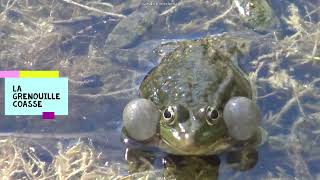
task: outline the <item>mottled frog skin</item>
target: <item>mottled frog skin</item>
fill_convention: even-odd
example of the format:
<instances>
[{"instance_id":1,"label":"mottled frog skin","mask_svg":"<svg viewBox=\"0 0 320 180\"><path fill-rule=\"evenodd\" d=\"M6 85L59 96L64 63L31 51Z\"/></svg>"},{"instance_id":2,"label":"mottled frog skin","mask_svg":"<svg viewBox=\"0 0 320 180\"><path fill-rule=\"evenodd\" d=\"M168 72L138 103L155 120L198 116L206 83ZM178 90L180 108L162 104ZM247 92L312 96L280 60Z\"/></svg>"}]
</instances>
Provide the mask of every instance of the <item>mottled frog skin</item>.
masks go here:
<instances>
[{"instance_id":1,"label":"mottled frog skin","mask_svg":"<svg viewBox=\"0 0 320 180\"><path fill-rule=\"evenodd\" d=\"M260 117L255 102L255 91L247 76L237 65L237 60L245 54L249 53L250 40L222 34L197 40L180 41L169 45L174 45L174 50L166 54L158 65L149 72L140 85L140 99L129 102L124 111L124 123L123 134L128 146L138 144L143 146L128 147L126 157L129 162L130 172L150 170L140 157L147 157L147 159L154 159L153 155L159 155L146 147L155 147L167 154L162 161L165 167L165 172L175 176L179 179L192 179L196 177L216 178L218 172L219 162L217 155L223 153L227 153L227 163L232 165L237 170L246 170L252 168L256 163L258 159L257 145L261 143L262 137L258 122ZM251 136L239 137L238 130L242 123L246 123L241 132L246 132L249 125L253 123ZM240 97L252 105L243 104L233 100ZM230 110L229 102L237 104L235 111ZM235 131L231 130L233 123L238 125ZM227 121L229 112L235 115ZM242 106L249 110L241 111ZM184 171L190 171L188 176ZM247 124L246 119L252 120ZM199 169L192 171L186 169Z\"/></svg>"},{"instance_id":2,"label":"mottled frog skin","mask_svg":"<svg viewBox=\"0 0 320 180\"><path fill-rule=\"evenodd\" d=\"M246 76L237 66L232 59L241 54L241 49L246 49L246 44L230 39L208 37L204 39L179 42L177 48L162 59L161 63L150 72L148 76L144 79L140 87L141 96L154 102L161 112L168 110L168 107L176 108L176 112L175 117L171 120L166 119L163 114L161 117L157 145L162 149L170 153L184 155L198 155L217 154L227 150L239 142L230 137L226 128L222 115L224 106L231 97L240 96L254 98L254 94L249 81ZM215 119L210 119L207 112L210 108L214 110L213 116L219 116ZM252 138L250 142L256 141Z\"/></svg>"}]
</instances>

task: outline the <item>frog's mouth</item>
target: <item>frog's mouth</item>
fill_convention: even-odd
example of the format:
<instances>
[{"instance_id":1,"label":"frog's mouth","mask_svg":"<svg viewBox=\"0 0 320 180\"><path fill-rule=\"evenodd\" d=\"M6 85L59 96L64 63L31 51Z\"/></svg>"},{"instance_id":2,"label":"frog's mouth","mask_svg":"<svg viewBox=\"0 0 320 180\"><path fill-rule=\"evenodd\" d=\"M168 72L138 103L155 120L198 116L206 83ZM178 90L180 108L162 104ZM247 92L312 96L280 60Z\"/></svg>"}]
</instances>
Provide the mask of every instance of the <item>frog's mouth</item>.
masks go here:
<instances>
[{"instance_id":1,"label":"frog's mouth","mask_svg":"<svg viewBox=\"0 0 320 180\"><path fill-rule=\"evenodd\" d=\"M217 154L229 148L233 142L231 137L223 135L224 130L218 131L210 131L209 136L204 138L204 136L207 132L202 131L202 129L193 130L182 132L175 129L166 128L162 127L160 131L161 140L159 142L159 147L165 151L173 154L188 155L196 155L213 154Z\"/></svg>"},{"instance_id":2,"label":"frog's mouth","mask_svg":"<svg viewBox=\"0 0 320 180\"><path fill-rule=\"evenodd\" d=\"M227 150L231 148L233 144L233 140L229 137L225 137L227 138L222 138L219 140L211 144L201 144L203 145L192 143L191 145L189 140L185 142L186 141L181 141L179 145L171 143L165 139L162 139L159 143L159 147L165 151L172 154L183 155L201 155L218 154Z\"/></svg>"}]
</instances>

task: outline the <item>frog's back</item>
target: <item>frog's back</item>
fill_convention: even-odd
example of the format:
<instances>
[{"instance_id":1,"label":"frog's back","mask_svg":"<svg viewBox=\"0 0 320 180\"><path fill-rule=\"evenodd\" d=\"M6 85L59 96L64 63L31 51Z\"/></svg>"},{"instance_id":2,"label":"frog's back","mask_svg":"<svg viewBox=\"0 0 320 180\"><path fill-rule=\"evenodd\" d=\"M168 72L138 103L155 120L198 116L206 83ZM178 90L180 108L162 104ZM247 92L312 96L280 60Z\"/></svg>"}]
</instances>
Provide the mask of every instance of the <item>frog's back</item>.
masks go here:
<instances>
[{"instance_id":1,"label":"frog's back","mask_svg":"<svg viewBox=\"0 0 320 180\"><path fill-rule=\"evenodd\" d=\"M204 106L208 104L223 106L230 97L235 96L242 96L252 98L252 93L250 84L244 75L233 62L230 57L230 52L218 50L221 48L218 41L211 38L204 38L206 39L180 42L179 47L162 59L162 60L158 67L151 71L145 79L140 87L141 92L143 97L151 99L161 108L167 106L168 104L175 103L195 108L195 110L201 106Z\"/></svg>"}]
</instances>

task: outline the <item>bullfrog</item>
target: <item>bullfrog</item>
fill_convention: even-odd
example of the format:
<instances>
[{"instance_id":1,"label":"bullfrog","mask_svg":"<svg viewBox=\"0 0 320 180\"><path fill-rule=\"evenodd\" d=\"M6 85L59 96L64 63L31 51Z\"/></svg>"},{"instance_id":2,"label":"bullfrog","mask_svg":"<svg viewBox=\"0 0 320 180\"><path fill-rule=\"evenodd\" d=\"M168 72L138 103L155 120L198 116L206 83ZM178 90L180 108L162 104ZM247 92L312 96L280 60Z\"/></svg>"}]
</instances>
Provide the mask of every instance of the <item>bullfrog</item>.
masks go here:
<instances>
[{"instance_id":1,"label":"bullfrog","mask_svg":"<svg viewBox=\"0 0 320 180\"><path fill-rule=\"evenodd\" d=\"M123 133L125 142L132 141L138 144L150 147L156 147L169 154L181 157L188 157L218 155L226 152L230 155L229 162L237 159L240 165L237 169L244 170L252 166L257 159L256 147L262 140L262 129L259 125L260 119L259 107L255 104L255 91L251 82L237 64L236 60L249 50L248 41L223 34L196 40L188 40L177 42L174 50L163 57L158 65L149 72L140 85L140 97L129 102L123 110ZM253 161L249 158L255 157Z\"/></svg>"}]
</instances>

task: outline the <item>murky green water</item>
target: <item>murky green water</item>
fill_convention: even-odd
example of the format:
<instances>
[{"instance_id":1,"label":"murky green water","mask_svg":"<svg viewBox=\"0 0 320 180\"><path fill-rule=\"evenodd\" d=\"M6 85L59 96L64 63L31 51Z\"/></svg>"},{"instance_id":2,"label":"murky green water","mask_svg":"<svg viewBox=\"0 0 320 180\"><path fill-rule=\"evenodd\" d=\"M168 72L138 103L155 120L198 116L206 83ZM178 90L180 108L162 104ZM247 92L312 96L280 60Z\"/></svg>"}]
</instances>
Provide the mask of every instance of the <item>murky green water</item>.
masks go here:
<instances>
[{"instance_id":1,"label":"murky green water","mask_svg":"<svg viewBox=\"0 0 320 180\"><path fill-rule=\"evenodd\" d=\"M47 144L57 142L47 136L65 137L62 143L71 145L77 137L89 137L93 139L93 144L107 157L107 161L111 163L119 162L125 164L124 157L125 149L121 141L122 111L128 101L138 96L138 87L147 72L158 64L160 58L170 49L160 44L188 39L195 39L227 32L236 35L252 39L251 53L240 59L239 64L256 84L259 104L263 117L262 125L269 134L266 143L259 148L259 161L253 169L243 172L234 172L226 163L222 154L219 168L219 179L270 179L274 178L289 179L320 179L320 80L320 15L319 2L315 0L279 1L273 0L269 2L272 7L275 23L262 29L243 23L238 9L229 1L171 1L165 4L147 3L139 0L115 1L60 1L31 0L21 2L1 1L0 12L0 70L60 70L60 76L69 78L69 115L58 117L53 121L42 121L41 117L21 116L5 116L1 112L0 132L13 132L22 133L37 142ZM3 83L1 83L0 94L0 105L3 110L4 99ZM122 170L122 174L126 175L126 170Z\"/></svg>"}]
</instances>

